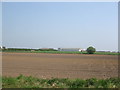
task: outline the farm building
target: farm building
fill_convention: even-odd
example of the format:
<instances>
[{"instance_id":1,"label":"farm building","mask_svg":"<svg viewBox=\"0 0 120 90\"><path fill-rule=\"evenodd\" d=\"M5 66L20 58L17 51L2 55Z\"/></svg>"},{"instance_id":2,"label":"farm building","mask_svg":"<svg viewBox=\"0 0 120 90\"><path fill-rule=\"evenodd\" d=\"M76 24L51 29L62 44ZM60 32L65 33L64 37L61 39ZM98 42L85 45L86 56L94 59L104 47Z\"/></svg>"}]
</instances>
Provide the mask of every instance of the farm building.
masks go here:
<instances>
[{"instance_id":1,"label":"farm building","mask_svg":"<svg viewBox=\"0 0 120 90\"><path fill-rule=\"evenodd\" d=\"M77 48L58 48L58 51L77 51L82 52L80 51L85 51L85 49Z\"/></svg>"}]
</instances>

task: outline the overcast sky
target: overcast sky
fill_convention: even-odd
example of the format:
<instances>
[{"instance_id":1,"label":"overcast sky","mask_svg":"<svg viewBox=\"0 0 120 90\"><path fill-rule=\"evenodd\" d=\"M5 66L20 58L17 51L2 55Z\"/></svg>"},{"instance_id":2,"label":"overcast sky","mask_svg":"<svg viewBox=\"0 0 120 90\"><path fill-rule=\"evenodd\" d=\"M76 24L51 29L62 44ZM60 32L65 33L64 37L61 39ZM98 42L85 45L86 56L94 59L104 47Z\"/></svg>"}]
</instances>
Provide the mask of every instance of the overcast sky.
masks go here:
<instances>
[{"instance_id":1,"label":"overcast sky","mask_svg":"<svg viewBox=\"0 0 120 90\"><path fill-rule=\"evenodd\" d=\"M3 42L2 44L7 47L18 47L39 48L60 48L58 47L65 48L81 48L85 49L90 46L94 47L98 50L108 50L117 51L118 49L118 3L116 2L74 2L76 3L70 2L40 2L16 2L18 3L11 2L5 3L4 1L2 8L2 15L3 15L2 19L3 29L2 27L3 33Z\"/></svg>"}]
</instances>

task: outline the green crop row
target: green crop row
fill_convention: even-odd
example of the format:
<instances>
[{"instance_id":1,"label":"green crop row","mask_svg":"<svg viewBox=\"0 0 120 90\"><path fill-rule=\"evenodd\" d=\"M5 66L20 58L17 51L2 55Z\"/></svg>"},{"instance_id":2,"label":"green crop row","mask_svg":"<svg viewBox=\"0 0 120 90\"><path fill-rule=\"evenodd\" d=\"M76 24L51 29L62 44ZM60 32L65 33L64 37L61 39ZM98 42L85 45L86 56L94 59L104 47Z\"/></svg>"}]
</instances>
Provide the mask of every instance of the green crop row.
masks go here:
<instances>
[{"instance_id":1,"label":"green crop row","mask_svg":"<svg viewBox=\"0 0 120 90\"><path fill-rule=\"evenodd\" d=\"M116 78L100 79L93 78L82 80L84 79L73 79L63 78L59 78L43 79L37 78L30 76L25 76L21 75L17 77L3 77L2 80L2 87L5 88L120 88L120 78Z\"/></svg>"}]
</instances>

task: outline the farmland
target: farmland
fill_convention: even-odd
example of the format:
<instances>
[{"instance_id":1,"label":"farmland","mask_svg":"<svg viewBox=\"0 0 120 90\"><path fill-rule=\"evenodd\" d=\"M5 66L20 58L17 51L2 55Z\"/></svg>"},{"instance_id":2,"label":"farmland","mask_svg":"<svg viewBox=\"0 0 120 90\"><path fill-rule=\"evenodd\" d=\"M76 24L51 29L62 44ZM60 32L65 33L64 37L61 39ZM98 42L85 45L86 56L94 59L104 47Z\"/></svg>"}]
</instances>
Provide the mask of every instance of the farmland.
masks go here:
<instances>
[{"instance_id":1,"label":"farmland","mask_svg":"<svg viewBox=\"0 0 120 90\"><path fill-rule=\"evenodd\" d=\"M3 52L2 55L2 67L3 73L2 71L3 79L3 88L46 88L44 87L53 88L78 88L82 87L91 88L115 88L120 87L120 79L116 77L118 77L118 56L116 55L100 55L92 54L94 55L88 54L62 54L42 53L27 53L21 52L23 53L9 52Z\"/></svg>"},{"instance_id":2,"label":"farmland","mask_svg":"<svg viewBox=\"0 0 120 90\"><path fill-rule=\"evenodd\" d=\"M112 77L117 77L118 75L118 56L116 55L97 55L73 54L54 54L36 53L8 53L4 52L2 56L3 60L3 76L10 76L15 77L21 74L25 75L26 76L30 76L30 75L41 78L49 78L53 77L58 78L80 78L84 79L91 78L98 78L102 79Z\"/></svg>"}]
</instances>

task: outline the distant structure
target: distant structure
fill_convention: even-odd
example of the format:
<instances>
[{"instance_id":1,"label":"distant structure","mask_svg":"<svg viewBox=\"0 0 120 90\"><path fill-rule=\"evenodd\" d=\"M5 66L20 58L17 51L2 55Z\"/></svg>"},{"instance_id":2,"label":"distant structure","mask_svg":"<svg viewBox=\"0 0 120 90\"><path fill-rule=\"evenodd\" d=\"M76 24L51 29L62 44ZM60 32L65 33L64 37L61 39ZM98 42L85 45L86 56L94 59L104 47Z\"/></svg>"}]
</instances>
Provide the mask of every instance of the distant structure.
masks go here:
<instances>
[{"instance_id":1,"label":"distant structure","mask_svg":"<svg viewBox=\"0 0 120 90\"><path fill-rule=\"evenodd\" d=\"M57 51L57 49L53 48L39 48L39 50L44 51Z\"/></svg>"},{"instance_id":2,"label":"distant structure","mask_svg":"<svg viewBox=\"0 0 120 90\"><path fill-rule=\"evenodd\" d=\"M120 53L117 51L96 51L99 52L107 52L116 53Z\"/></svg>"},{"instance_id":3,"label":"distant structure","mask_svg":"<svg viewBox=\"0 0 120 90\"><path fill-rule=\"evenodd\" d=\"M4 46L0 46L0 49L8 49Z\"/></svg>"},{"instance_id":4,"label":"distant structure","mask_svg":"<svg viewBox=\"0 0 120 90\"><path fill-rule=\"evenodd\" d=\"M39 48L45 50L52 49L54 48Z\"/></svg>"},{"instance_id":5,"label":"distant structure","mask_svg":"<svg viewBox=\"0 0 120 90\"><path fill-rule=\"evenodd\" d=\"M58 48L58 51L79 51L80 52L85 51L85 49L77 48Z\"/></svg>"}]
</instances>

